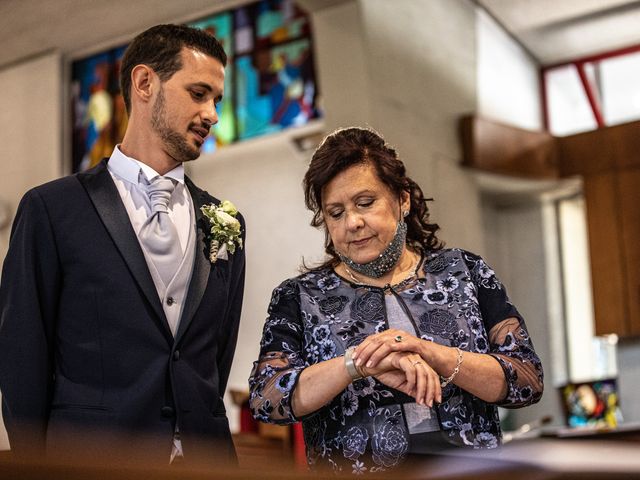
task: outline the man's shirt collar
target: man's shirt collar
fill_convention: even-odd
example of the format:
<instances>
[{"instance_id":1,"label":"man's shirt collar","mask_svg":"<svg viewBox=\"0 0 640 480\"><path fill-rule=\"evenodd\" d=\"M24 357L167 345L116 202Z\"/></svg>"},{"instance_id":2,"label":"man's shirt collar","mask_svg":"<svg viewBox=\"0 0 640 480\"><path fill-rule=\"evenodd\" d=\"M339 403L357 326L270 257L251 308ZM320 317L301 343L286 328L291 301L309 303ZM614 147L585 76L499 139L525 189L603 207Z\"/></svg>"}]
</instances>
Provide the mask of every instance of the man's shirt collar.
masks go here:
<instances>
[{"instance_id":1,"label":"man's shirt collar","mask_svg":"<svg viewBox=\"0 0 640 480\"><path fill-rule=\"evenodd\" d=\"M108 163L109 169L125 181L138 185L142 179L140 175L146 177L147 183L160 175L154 169L142 162L126 155L120 149L118 144L114 149ZM173 179L180 183L184 184L184 166L181 164L176 167L164 175L164 177Z\"/></svg>"}]
</instances>

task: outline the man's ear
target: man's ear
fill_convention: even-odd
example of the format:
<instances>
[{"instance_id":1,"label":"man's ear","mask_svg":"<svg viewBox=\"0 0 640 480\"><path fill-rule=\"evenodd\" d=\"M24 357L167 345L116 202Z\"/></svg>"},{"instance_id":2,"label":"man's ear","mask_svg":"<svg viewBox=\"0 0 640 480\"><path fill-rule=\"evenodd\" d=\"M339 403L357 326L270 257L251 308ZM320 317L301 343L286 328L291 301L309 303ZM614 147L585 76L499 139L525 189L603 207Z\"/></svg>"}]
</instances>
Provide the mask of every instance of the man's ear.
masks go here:
<instances>
[{"instance_id":1,"label":"man's ear","mask_svg":"<svg viewBox=\"0 0 640 480\"><path fill-rule=\"evenodd\" d=\"M150 101L153 96L153 91L159 80L154 71L148 66L143 64L139 64L134 67L131 72L131 96L132 100L136 98L145 103Z\"/></svg>"}]
</instances>

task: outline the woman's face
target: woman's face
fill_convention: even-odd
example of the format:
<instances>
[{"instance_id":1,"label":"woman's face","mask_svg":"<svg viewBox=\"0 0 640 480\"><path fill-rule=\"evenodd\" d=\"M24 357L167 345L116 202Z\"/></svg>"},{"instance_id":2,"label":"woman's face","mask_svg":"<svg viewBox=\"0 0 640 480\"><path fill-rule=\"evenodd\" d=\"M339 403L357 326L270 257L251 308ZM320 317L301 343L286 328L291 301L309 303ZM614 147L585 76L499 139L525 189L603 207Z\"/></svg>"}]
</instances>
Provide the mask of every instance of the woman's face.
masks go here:
<instances>
[{"instance_id":1,"label":"woman's face","mask_svg":"<svg viewBox=\"0 0 640 480\"><path fill-rule=\"evenodd\" d=\"M350 167L336 176L323 188L322 195L323 200L322 211L327 229L336 250L358 263L366 263L375 259L388 245L393 239L401 212L410 210L409 194L405 191L398 199L387 186L378 179L374 166L367 164L361 164Z\"/></svg>"}]
</instances>

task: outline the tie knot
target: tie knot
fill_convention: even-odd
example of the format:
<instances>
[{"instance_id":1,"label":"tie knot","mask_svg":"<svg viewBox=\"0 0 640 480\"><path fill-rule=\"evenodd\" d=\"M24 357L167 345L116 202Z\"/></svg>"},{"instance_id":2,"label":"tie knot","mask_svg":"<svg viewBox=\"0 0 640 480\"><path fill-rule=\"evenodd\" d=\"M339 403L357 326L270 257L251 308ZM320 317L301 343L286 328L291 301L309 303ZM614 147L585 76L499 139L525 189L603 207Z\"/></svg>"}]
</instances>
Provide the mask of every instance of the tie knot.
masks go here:
<instances>
[{"instance_id":1,"label":"tie knot","mask_svg":"<svg viewBox=\"0 0 640 480\"><path fill-rule=\"evenodd\" d=\"M172 180L164 177L158 176L151 181L147 187L147 192L150 202L152 212L168 212L169 202L175 186Z\"/></svg>"}]
</instances>

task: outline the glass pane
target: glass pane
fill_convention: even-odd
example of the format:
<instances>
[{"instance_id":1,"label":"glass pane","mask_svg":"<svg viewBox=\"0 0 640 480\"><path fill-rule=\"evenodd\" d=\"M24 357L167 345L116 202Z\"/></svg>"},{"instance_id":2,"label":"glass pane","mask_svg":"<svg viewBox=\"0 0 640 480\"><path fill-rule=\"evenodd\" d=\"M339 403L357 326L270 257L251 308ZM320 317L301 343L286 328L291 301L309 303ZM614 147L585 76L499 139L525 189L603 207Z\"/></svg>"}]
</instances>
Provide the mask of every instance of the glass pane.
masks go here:
<instances>
[{"instance_id":1,"label":"glass pane","mask_svg":"<svg viewBox=\"0 0 640 480\"><path fill-rule=\"evenodd\" d=\"M614 125L640 119L640 52L604 60L600 64L600 70L603 104L603 114L606 125Z\"/></svg>"},{"instance_id":2,"label":"glass pane","mask_svg":"<svg viewBox=\"0 0 640 480\"><path fill-rule=\"evenodd\" d=\"M233 74L231 62L230 61L225 69L224 98L218 107L219 122L212 129L211 134L206 140L202 148L202 152L209 153L214 151L220 146L226 145L234 141L235 137L235 121L233 113L233 104L231 100L233 97ZM202 29L206 31L218 39L227 53L232 51L233 18L231 13L226 12L191 23L190 26Z\"/></svg>"},{"instance_id":3,"label":"glass pane","mask_svg":"<svg viewBox=\"0 0 640 480\"><path fill-rule=\"evenodd\" d=\"M592 380L594 376L594 370L597 366L593 364L593 356L594 316L591 289L591 278L585 205L583 197L577 197L558 201L559 223L561 243L562 271L565 311L569 367L569 380L574 381Z\"/></svg>"},{"instance_id":4,"label":"glass pane","mask_svg":"<svg viewBox=\"0 0 640 480\"><path fill-rule=\"evenodd\" d=\"M545 74L550 132L555 135L564 136L596 129L597 125L577 71L574 65L568 65L549 70Z\"/></svg>"},{"instance_id":5,"label":"glass pane","mask_svg":"<svg viewBox=\"0 0 640 480\"><path fill-rule=\"evenodd\" d=\"M104 158L110 156L115 145L121 142L127 125L127 116L123 98L120 92L119 81L120 64L125 48L124 45L73 63L71 80L72 124L72 172L81 171L96 165Z\"/></svg>"},{"instance_id":6,"label":"glass pane","mask_svg":"<svg viewBox=\"0 0 640 480\"><path fill-rule=\"evenodd\" d=\"M310 17L291 0L261 0L236 9L220 13L192 22L191 26L207 31L219 40L228 56L225 79L224 98L218 106L219 123L214 126L202 149L206 154L236 141L283 130L288 127L303 125L323 114L318 107L318 94L314 63ZM118 80L122 55L126 45L90 57L73 62L71 87L73 135L73 172L89 168L110 155L115 144L121 141L128 122Z\"/></svg>"}]
</instances>

